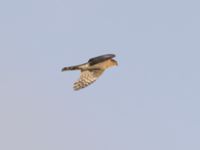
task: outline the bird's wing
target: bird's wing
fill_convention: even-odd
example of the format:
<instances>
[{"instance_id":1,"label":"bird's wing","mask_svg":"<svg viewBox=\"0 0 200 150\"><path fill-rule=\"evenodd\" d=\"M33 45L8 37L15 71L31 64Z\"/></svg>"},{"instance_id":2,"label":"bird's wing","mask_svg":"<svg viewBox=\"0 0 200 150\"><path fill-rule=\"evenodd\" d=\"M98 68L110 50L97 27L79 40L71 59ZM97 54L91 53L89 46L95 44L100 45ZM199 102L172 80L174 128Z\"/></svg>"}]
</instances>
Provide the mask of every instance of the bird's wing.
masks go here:
<instances>
[{"instance_id":1,"label":"bird's wing","mask_svg":"<svg viewBox=\"0 0 200 150\"><path fill-rule=\"evenodd\" d=\"M88 86L89 85L96 81L99 76L101 76L101 75L103 72L103 70L99 69L92 69L94 70L89 70L81 71L81 74L79 79L74 84L74 90L78 90Z\"/></svg>"},{"instance_id":2,"label":"bird's wing","mask_svg":"<svg viewBox=\"0 0 200 150\"><path fill-rule=\"evenodd\" d=\"M105 54L107 55L103 55L89 59L88 62L90 65L94 65L100 63L109 59L111 59L116 56L113 54Z\"/></svg>"}]
</instances>

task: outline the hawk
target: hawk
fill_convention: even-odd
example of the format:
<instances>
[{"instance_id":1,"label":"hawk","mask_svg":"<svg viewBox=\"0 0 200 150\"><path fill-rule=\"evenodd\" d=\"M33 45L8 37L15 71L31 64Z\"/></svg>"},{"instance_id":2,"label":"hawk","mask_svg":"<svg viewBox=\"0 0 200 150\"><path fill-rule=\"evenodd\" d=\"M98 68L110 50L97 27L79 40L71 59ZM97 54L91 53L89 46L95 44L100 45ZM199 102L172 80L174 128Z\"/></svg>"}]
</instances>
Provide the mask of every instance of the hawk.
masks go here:
<instances>
[{"instance_id":1,"label":"hawk","mask_svg":"<svg viewBox=\"0 0 200 150\"><path fill-rule=\"evenodd\" d=\"M97 80L102 74L105 70L111 67L116 66L118 65L117 61L113 59L116 56L113 54L105 54L107 55L103 55L89 59L86 63L74 66L66 67L63 68L62 71L75 70L79 70L81 71L80 78L74 83L74 87L73 87L75 91L79 90L88 86Z\"/></svg>"}]
</instances>

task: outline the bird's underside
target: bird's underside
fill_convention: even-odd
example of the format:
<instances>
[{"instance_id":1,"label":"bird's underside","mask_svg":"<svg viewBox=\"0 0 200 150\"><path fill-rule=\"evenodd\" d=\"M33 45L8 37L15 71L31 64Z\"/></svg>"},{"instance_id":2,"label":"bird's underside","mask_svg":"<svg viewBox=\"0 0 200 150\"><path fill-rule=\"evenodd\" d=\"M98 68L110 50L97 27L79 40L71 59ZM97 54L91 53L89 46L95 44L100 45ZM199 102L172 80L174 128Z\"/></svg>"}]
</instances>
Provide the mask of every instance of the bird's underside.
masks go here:
<instances>
[{"instance_id":1,"label":"bird's underside","mask_svg":"<svg viewBox=\"0 0 200 150\"><path fill-rule=\"evenodd\" d=\"M92 58L86 63L79 65L74 66L66 67L63 68L62 71L73 70L80 70L81 72L80 77L74 84L74 90L78 90L88 86L96 81L102 74L106 69L110 67L115 66L117 65L117 61L111 58L115 57L115 55L113 54L106 54L108 55L104 55Z\"/></svg>"}]
</instances>

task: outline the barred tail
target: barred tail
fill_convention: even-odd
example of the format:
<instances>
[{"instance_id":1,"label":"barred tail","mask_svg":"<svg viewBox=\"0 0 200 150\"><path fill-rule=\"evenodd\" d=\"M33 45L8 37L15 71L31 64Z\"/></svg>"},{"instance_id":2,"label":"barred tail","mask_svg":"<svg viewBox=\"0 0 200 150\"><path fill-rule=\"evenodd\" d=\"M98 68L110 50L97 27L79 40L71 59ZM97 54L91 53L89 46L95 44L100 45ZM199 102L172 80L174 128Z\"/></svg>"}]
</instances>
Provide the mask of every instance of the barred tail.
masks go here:
<instances>
[{"instance_id":1,"label":"barred tail","mask_svg":"<svg viewBox=\"0 0 200 150\"><path fill-rule=\"evenodd\" d=\"M64 67L62 70L62 71L75 70L79 70L80 69L79 66L72 66L68 67Z\"/></svg>"}]
</instances>

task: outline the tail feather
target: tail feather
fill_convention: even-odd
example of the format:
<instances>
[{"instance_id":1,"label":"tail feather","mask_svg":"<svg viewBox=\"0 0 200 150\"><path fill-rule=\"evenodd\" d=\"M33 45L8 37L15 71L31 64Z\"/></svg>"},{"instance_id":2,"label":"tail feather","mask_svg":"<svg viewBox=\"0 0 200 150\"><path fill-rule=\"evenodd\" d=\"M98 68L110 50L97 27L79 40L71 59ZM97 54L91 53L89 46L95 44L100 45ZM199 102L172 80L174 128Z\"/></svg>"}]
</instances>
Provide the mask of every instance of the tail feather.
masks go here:
<instances>
[{"instance_id":1,"label":"tail feather","mask_svg":"<svg viewBox=\"0 0 200 150\"><path fill-rule=\"evenodd\" d=\"M79 66L72 66L68 67L64 67L62 70L62 71L75 70L79 70L80 69Z\"/></svg>"}]
</instances>

